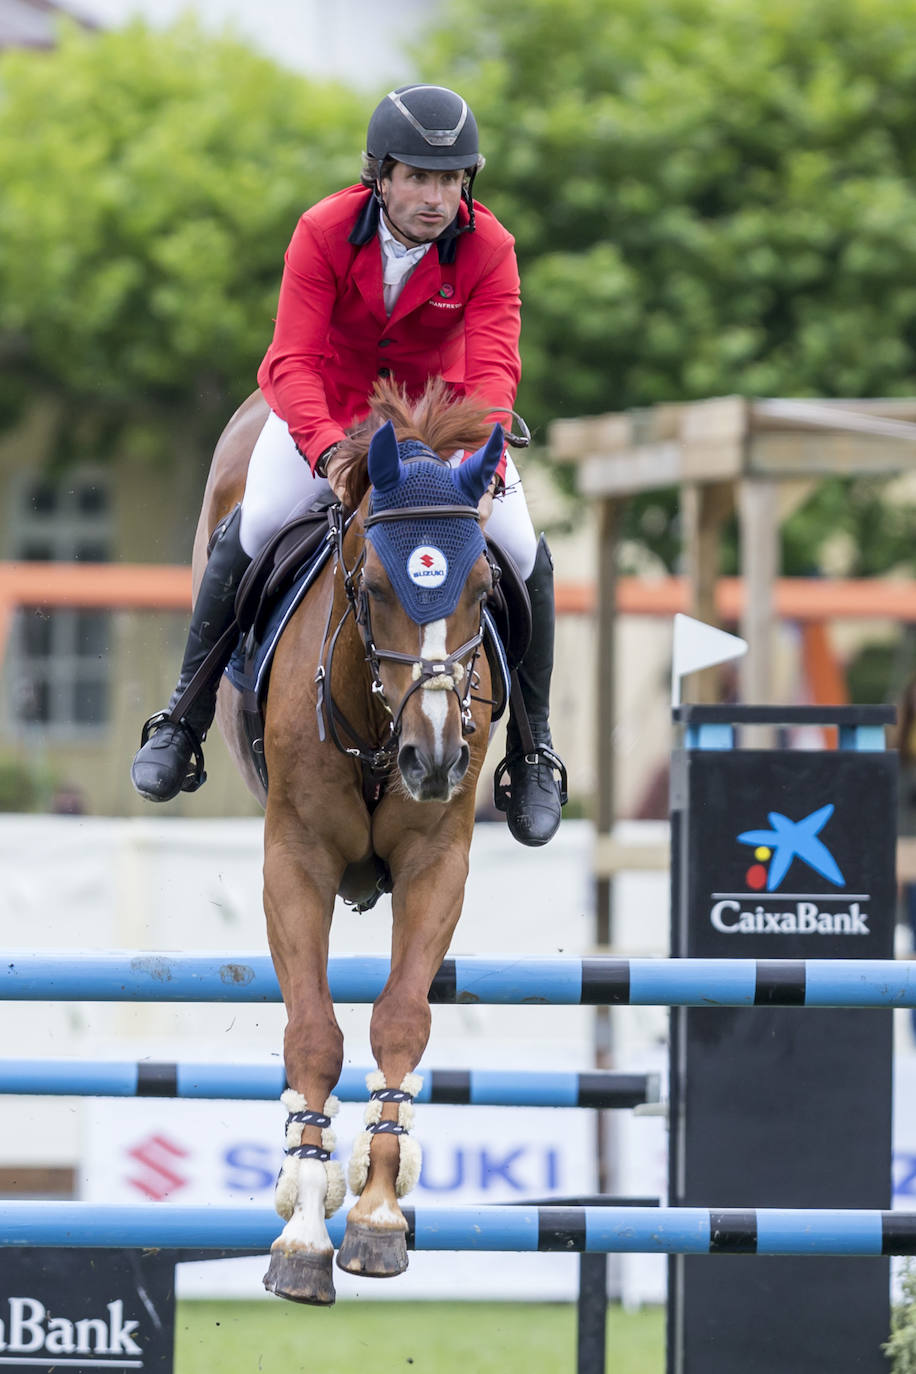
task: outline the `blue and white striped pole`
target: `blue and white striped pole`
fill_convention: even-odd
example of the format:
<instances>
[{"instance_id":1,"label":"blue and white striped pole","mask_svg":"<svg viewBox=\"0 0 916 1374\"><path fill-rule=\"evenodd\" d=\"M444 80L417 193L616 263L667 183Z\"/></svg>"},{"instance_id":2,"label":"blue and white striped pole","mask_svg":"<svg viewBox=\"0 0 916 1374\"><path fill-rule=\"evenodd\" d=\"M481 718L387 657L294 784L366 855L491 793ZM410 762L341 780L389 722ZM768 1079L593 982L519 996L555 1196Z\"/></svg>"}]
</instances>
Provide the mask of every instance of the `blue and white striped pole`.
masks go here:
<instances>
[{"instance_id":1,"label":"blue and white striped pole","mask_svg":"<svg viewBox=\"0 0 916 1374\"><path fill-rule=\"evenodd\" d=\"M845 959L841 960L667 959L459 957L445 959L430 988L430 1002L517 1005L616 1005L720 1007L763 1006L890 1008L916 1008L916 964L910 961ZM89 953L70 951L52 952L0 951L0 1000L203 1002L280 1002L278 982L268 955L242 955L230 959L213 954ZM342 956L329 959L328 971L332 997L338 1003L374 1002L388 976L388 960L380 957Z\"/></svg>"},{"instance_id":2,"label":"blue and white striped pole","mask_svg":"<svg viewBox=\"0 0 916 1374\"><path fill-rule=\"evenodd\" d=\"M0 1094L51 1095L257 1100L276 1100L287 1086L283 1063L173 1063L138 1061L93 1061L24 1059L0 1061ZM649 1073L493 1070L428 1069L421 1065L417 1071L424 1080L416 1101L433 1104L505 1106L623 1108L660 1100L660 1075ZM365 1102L367 1068L347 1067L333 1092L341 1101Z\"/></svg>"},{"instance_id":3,"label":"blue and white striped pole","mask_svg":"<svg viewBox=\"0 0 916 1374\"><path fill-rule=\"evenodd\" d=\"M770 1255L873 1257L916 1254L916 1214L873 1210L795 1209L731 1209L522 1205L405 1208L409 1246L415 1250L472 1251ZM282 1225L273 1211L160 1205L113 1206L84 1203L0 1201L0 1246L26 1246L268 1250ZM339 1246L346 1220L342 1212L328 1222L332 1241Z\"/></svg>"}]
</instances>

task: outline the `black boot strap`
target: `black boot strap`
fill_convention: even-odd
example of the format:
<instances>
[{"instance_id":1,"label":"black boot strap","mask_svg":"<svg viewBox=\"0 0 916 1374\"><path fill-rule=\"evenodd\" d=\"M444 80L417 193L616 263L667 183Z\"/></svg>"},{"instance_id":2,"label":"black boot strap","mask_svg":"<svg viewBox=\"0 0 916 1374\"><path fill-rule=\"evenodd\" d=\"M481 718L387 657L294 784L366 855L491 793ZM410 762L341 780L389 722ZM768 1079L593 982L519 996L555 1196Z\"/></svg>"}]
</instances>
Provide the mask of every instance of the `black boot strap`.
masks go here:
<instances>
[{"instance_id":1,"label":"black boot strap","mask_svg":"<svg viewBox=\"0 0 916 1374\"><path fill-rule=\"evenodd\" d=\"M286 1149L285 1154L289 1157L295 1157L301 1159L315 1159L325 1163L331 1159L331 1151L318 1146L306 1145Z\"/></svg>"},{"instance_id":2,"label":"black boot strap","mask_svg":"<svg viewBox=\"0 0 916 1374\"><path fill-rule=\"evenodd\" d=\"M290 1113L286 1120L286 1130L292 1124L297 1124L325 1129L331 1126L331 1117L315 1111L305 1110L299 1112Z\"/></svg>"},{"instance_id":3,"label":"black boot strap","mask_svg":"<svg viewBox=\"0 0 916 1374\"><path fill-rule=\"evenodd\" d=\"M567 770L560 756L548 745L537 745L532 742L532 749L529 753L515 752L506 755L496 768L493 781L494 793L494 805L498 811L507 812L509 807L511 792L511 769L521 762L530 767L545 766L559 774L560 806L566 805L568 798L568 787ZM510 774L510 783L505 782L506 774Z\"/></svg>"},{"instance_id":4,"label":"black boot strap","mask_svg":"<svg viewBox=\"0 0 916 1374\"><path fill-rule=\"evenodd\" d=\"M186 724L186 716L203 691L210 686L212 677L224 669L238 638L240 629L238 622L234 617L231 623L210 650L173 706L161 714L176 724Z\"/></svg>"},{"instance_id":5,"label":"black boot strap","mask_svg":"<svg viewBox=\"0 0 916 1374\"><path fill-rule=\"evenodd\" d=\"M371 1096L371 1100L376 1100L386 1103L414 1102L414 1095L402 1089L392 1088L385 1087L385 1088L372 1091Z\"/></svg>"},{"instance_id":6,"label":"black boot strap","mask_svg":"<svg viewBox=\"0 0 916 1374\"><path fill-rule=\"evenodd\" d=\"M510 705L510 713L512 721L518 733L521 750L526 757L535 753L536 746L531 729L527 708L519 675L518 669L514 669L511 674Z\"/></svg>"}]
</instances>

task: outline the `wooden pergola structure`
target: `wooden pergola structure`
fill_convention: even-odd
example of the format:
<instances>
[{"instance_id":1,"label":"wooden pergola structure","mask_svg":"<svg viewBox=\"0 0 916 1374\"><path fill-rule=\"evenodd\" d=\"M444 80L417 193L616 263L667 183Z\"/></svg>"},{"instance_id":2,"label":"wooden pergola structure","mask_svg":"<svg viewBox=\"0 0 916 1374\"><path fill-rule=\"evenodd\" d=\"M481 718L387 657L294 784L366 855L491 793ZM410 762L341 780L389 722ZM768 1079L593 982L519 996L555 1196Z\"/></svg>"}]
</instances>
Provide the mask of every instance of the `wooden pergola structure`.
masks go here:
<instances>
[{"instance_id":1,"label":"wooden pergola structure","mask_svg":"<svg viewBox=\"0 0 916 1374\"><path fill-rule=\"evenodd\" d=\"M715 625L721 527L735 513L739 524L742 597L738 630L750 648L740 667L741 699L754 704L773 704L773 647L778 616L779 524L819 480L836 475L892 478L916 470L916 398L820 401L728 397L682 404L661 404L644 410L557 421L550 426L549 445L553 461L576 465L578 491L598 508L596 624L599 684L596 728L597 773L595 873L599 883L598 944L609 943L609 878L631 859L614 841L614 649L617 612L618 531L623 503L640 492L675 486L680 490L689 615ZM699 680L690 693L692 700L708 700L709 685ZM891 614L875 597L874 615Z\"/></svg>"}]
</instances>

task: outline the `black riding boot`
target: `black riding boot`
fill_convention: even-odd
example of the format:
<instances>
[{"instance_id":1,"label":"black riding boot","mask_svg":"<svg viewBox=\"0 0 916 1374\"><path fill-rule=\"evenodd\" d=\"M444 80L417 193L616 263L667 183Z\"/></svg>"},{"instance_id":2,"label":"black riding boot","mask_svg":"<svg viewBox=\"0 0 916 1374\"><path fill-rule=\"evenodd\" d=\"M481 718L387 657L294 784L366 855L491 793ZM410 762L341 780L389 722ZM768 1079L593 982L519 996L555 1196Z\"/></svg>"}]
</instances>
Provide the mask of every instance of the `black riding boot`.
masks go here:
<instances>
[{"instance_id":1,"label":"black riding boot","mask_svg":"<svg viewBox=\"0 0 916 1374\"><path fill-rule=\"evenodd\" d=\"M178 719L172 714L196 673L232 625L235 617L235 599L240 581L250 562L239 542L240 507L236 508L216 533L192 613L185 651L177 684L167 709L144 723L140 748L132 763L131 776L135 788L145 799L161 803L172 799L181 791L194 792L206 779L201 745L213 720L220 677L232 653L235 642L228 638L223 652L215 656L208 679Z\"/></svg>"},{"instance_id":2,"label":"black riding boot","mask_svg":"<svg viewBox=\"0 0 916 1374\"><path fill-rule=\"evenodd\" d=\"M546 539L541 535L534 567L526 582L531 606L532 628L530 643L517 673L531 738L513 705L507 729L507 754L497 770L495 782L495 803L498 809L505 811L510 832L522 844L533 847L544 845L553 837L560 823L562 806L566 801L566 769L552 747L549 723L549 693L553 666L555 617L552 561ZM509 776L508 789L501 781L507 771Z\"/></svg>"}]
</instances>

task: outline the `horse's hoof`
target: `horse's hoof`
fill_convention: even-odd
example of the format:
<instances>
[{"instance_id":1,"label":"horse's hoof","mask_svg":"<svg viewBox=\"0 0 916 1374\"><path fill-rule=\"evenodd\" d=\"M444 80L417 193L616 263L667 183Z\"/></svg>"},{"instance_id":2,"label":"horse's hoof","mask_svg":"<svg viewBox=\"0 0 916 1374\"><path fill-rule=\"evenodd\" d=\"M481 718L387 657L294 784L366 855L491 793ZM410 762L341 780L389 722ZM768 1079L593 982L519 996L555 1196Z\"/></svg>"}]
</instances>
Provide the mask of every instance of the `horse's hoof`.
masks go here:
<instances>
[{"instance_id":1,"label":"horse's hoof","mask_svg":"<svg viewBox=\"0 0 916 1374\"><path fill-rule=\"evenodd\" d=\"M291 1301L314 1305L329 1306L334 1304L336 1296L332 1268L333 1252L329 1251L323 1253L276 1250L271 1251L269 1268L263 1280L265 1288L276 1295Z\"/></svg>"},{"instance_id":2,"label":"horse's hoof","mask_svg":"<svg viewBox=\"0 0 916 1374\"><path fill-rule=\"evenodd\" d=\"M390 1229L383 1230L348 1221L336 1261L339 1268L351 1274L379 1278L392 1277L404 1272L408 1266L406 1231Z\"/></svg>"}]
</instances>

